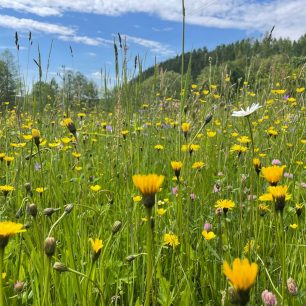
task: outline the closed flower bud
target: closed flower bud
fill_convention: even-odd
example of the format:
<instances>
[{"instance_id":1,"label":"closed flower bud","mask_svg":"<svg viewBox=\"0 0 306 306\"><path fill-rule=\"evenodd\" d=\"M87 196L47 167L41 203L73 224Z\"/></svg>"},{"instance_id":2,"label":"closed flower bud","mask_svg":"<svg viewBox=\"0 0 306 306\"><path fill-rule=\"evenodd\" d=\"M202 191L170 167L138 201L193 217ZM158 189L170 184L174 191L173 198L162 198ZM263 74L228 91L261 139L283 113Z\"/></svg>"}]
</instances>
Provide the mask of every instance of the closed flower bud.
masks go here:
<instances>
[{"instance_id":1,"label":"closed flower bud","mask_svg":"<svg viewBox=\"0 0 306 306\"><path fill-rule=\"evenodd\" d=\"M125 259L127 262L131 262L137 258L139 256L135 255L130 255L125 258Z\"/></svg>"},{"instance_id":2,"label":"closed flower bud","mask_svg":"<svg viewBox=\"0 0 306 306\"><path fill-rule=\"evenodd\" d=\"M56 247L56 241L54 237L48 237L45 239L44 246L45 253L49 258L52 257L54 255Z\"/></svg>"},{"instance_id":3,"label":"closed flower bud","mask_svg":"<svg viewBox=\"0 0 306 306\"><path fill-rule=\"evenodd\" d=\"M53 213L54 213L60 209L49 208L47 208L43 210L43 214L49 217L51 217Z\"/></svg>"},{"instance_id":4,"label":"closed flower bud","mask_svg":"<svg viewBox=\"0 0 306 306\"><path fill-rule=\"evenodd\" d=\"M213 116L210 112L206 117L205 120L205 125L206 125L212 120Z\"/></svg>"},{"instance_id":5,"label":"closed flower bud","mask_svg":"<svg viewBox=\"0 0 306 306\"><path fill-rule=\"evenodd\" d=\"M61 272L65 272L69 271L69 270L66 265L60 262L55 262L53 266L53 269L57 271L63 273Z\"/></svg>"},{"instance_id":6,"label":"closed flower bud","mask_svg":"<svg viewBox=\"0 0 306 306\"><path fill-rule=\"evenodd\" d=\"M37 205L33 203L32 204L28 204L26 208L28 214L35 218L36 217L38 212Z\"/></svg>"},{"instance_id":7,"label":"closed flower bud","mask_svg":"<svg viewBox=\"0 0 306 306\"><path fill-rule=\"evenodd\" d=\"M112 233L115 234L121 229L122 223L122 222L118 220L116 221L115 221L112 227Z\"/></svg>"},{"instance_id":8,"label":"closed flower bud","mask_svg":"<svg viewBox=\"0 0 306 306\"><path fill-rule=\"evenodd\" d=\"M69 214L73 209L73 204L68 204L65 206L65 210L66 214Z\"/></svg>"},{"instance_id":9,"label":"closed flower bud","mask_svg":"<svg viewBox=\"0 0 306 306\"><path fill-rule=\"evenodd\" d=\"M28 183L24 183L26 184L24 185L27 192L31 191L31 183L27 182Z\"/></svg>"}]
</instances>

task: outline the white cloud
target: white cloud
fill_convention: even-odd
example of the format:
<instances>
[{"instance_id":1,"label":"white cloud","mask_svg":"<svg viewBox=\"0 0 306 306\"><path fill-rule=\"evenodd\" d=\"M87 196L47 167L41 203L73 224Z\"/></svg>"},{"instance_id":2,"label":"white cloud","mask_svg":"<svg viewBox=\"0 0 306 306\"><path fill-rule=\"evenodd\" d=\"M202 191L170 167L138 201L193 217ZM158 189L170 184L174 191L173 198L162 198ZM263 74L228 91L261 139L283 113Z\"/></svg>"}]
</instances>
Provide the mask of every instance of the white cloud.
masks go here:
<instances>
[{"instance_id":1,"label":"white cloud","mask_svg":"<svg viewBox=\"0 0 306 306\"><path fill-rule=\"evenodd\" d=\"M93 38L86 36L78 35L75 28L51 23L41 22L31 19L22 18L20 19L12 16L4 15L0 15L0 27L10 28L17 31L26 32L32 31L42 33L55 35L60 39L64 41L69 41L94 46L113 44L113 40L109 40L98 37L97 38Z\"/></svg>"},{"instance_id":2,"label":"white cloud","mask_svg":"<svg viewBox=\"0 0 306 306\"><path fill-rule=\"evenodd\" d=\"M146 48L150 49L151 52L155 55L168 56L172 56L176 54L171 50L169 46L163 44L157 41L145 39L143 38L126 35L121 35L126 38L128 44L129 43L133 43L143 47Z\"/></svg>"},{"instance_id":3,"label":"white cloud","mask_svg":"<svg viewBox=\"0 0 306 306\"><path fill-rule=\"evenodd\" d=\"M173 30L173 28L171 27L158 28L152 27L152 30L156 32L168 32Z\"/></svg>"},{"instance_id":4,"label":"white cloud","mask_svg":"<svg viewBox=\"0 0 306 306\"><path fill-rule=\"evenodd\" d=\"M264 32L270 30L274 24L275 26L274 36L278 37L288 37L295 39L304 34L306 27L306 9L305 0L266 0L262 1L254 0L185 0L186 12L186 23L204 26L223 28L233 28L247 30ZM163 19L180 22L182 18L180 1L176 0L141 0L114 0L110 1L92 0L39 0L39 7L36 0L1 0L0 4L0 8L9 8L42 16L47 16L60 15L68 11L117 16L129 12L137 13L141 12L156 15Z\"/></svg>"}]
</instances>

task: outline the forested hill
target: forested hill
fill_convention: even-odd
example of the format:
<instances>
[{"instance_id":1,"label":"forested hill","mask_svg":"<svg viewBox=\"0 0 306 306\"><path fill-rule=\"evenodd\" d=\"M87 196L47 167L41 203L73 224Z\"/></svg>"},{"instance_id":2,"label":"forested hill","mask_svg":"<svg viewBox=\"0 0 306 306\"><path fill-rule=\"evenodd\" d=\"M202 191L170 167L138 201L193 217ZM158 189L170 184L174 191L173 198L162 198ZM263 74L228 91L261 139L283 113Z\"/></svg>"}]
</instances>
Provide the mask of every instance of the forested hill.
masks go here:
<instances>
[{"instance_id":1,"label":"forested hill","mask_svg":"<svg viewBox=\"0 0 306 306\"><path fill-rule=\"evenodd\" d=\"M290 59L290 63L294 66L298 66L306 62L306 34L296 41L292 41L288 39L271 39L268 36L261 40L246 39L227 45L221 45L210 51L205 47L201 49L194 50L191 52L185 53L184 64L185 72L187 72L189 60L191 63L190 72L193 80L196 81L199 76L205 68L211 65L218 65L226 63L231 63L231 73L233 78L237 77L241 77L240 65L248 65L248 62L255 57L258 58L266 59L277 56L279 57L279 61L281 61L283 57ZM164 71L172 71L177 73L181 73L181 55L176 56L157 65ZM142 79L144 80L154 75L155 67L151 67L142 73Z\"/></svg>"}]
</instances>

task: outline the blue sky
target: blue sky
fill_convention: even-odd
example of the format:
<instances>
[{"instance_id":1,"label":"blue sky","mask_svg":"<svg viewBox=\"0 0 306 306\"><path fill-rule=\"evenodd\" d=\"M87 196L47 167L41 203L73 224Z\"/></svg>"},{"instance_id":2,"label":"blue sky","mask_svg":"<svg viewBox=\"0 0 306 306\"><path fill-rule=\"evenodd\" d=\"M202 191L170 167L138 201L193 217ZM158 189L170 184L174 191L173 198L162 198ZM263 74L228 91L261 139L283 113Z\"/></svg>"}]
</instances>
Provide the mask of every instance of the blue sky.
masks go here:
<instances>
[{"instance_id":1,"label":"blue sky","mask_svg":"<svg viewBox=\"0 0 306 306\"><path fill-rule=\"evenodd\" d=\"M118 31L126 39L128 47L128 57L131 64L138 53L144 59L145 67L151 66L154 62L155 56L159 62L181 52L181 35L182 31L181 16L181 0L175 0L70 0L0 0L0 51L8 47L15 55L14 34L18 30L20 42L19 60L22 73L28 76L28 84L37 80L37 68L33 62L33 58L37 59L37 49L39 44L42 56L43 69L45 73L50 45L53 39L53 45L49 73L49 78L56 75L62 70L62 66L80 71L88 77L99 81L99 72L101 68L107 70L110 76L114 76L114 64L113 39L117 37ZM275 25L274 37L287 37L293 40L301 36L306 28L306 11L305 0L190 0L186 0L186 51L206 46L211 49L220 44L233 42L246 37L256 38L261 36ZM33 45L29 48L28 39L29 30L33 34ZM73 50L73 59L70 53L70 45Z\"/></svg>"}]
</instances>

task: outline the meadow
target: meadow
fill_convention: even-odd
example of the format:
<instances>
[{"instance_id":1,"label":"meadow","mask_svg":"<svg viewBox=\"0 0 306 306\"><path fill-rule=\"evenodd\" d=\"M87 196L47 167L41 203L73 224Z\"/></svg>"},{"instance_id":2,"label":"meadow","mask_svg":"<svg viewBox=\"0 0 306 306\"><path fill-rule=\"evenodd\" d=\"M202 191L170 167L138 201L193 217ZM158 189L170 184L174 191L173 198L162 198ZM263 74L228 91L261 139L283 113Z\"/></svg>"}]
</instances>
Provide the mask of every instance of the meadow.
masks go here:
<instances>
[{"instance_id":1,"label":"meadow","mask_svg":"<svg viewBox=\"0 0 306 306\"><path fill-rule=\"evenodd\" d=\"M182 90L178 99L160 86L153 89L153 95L139 104L132 104L133 94L127 99L127 83L114 90L116 102L112 110L106 111L103 105L98 103L90 107L75 101L48 103L41 108L35 103L1 103L0 134L1 200L0 213L0 305L232 305L306 305L305 285L306 281L305 201L306 195L306 136L304 70L288 75L271 74L267 83L258 86L245 80L239 87L231 85L229 74L217 80L209 79L200 84L192 84L184 81L187 76L182 75Z\"/></svg>"}]
</instances>

